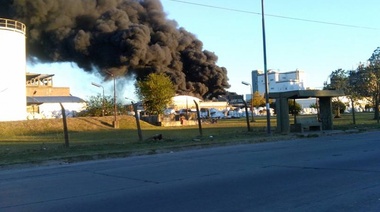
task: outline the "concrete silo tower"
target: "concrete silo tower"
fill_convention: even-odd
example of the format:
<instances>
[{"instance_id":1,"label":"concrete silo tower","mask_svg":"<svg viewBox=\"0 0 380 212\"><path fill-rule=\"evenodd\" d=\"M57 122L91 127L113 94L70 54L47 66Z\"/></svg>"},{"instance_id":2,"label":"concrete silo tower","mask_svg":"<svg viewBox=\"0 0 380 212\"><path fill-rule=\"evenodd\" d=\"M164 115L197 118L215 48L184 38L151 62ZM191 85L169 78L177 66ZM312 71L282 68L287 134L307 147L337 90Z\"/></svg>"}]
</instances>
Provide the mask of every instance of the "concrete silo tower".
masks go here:
<instances>
[{"instance_id":1,"label":"concrete silo tower","mask_svg":"<svg viewBox=\"0 0 380 212\"><path fill-rule=\"evenodd\" d=\"M4 121L25 120L26 118L26 27L23 23L13 20L0 18L0 74L1 78L0 87L0 121Z\"/></svg>"}]
</instances>

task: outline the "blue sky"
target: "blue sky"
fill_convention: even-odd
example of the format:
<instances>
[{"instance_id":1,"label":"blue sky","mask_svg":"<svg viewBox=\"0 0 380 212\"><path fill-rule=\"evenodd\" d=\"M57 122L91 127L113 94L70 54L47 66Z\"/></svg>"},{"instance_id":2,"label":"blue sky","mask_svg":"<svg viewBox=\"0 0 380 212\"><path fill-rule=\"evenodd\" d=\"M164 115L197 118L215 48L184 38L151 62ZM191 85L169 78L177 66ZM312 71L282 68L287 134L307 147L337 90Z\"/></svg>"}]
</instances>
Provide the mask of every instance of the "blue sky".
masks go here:
<instances>
[{"instance_id":1,"label":"blue sky","mask_svg":"<svg viewBox=\"0 0 380 212\"><path fill-rule=\"evenodd\" d=\"M380 24L378 16L380 5L380 1L376 0L285 0L265 0L265 14L267 57L267 68L284 72L299 69L306 73L306 87L321 88L331 72L339 68L354 69L361 63L365 63L374 51L380 44ZM215 53L219 57L217 65L227 67L230 86L229 90L241 94L249 94L249 87L242 85L240 81L250 81L251 71L257 69L263 70L263 54L261 14L261 0L185 0L181 1L173 0L161 0L164 10L167 14L169 19L175 20L179 26L196 35L197 38L203 42L204 48ZM55 74L54 82L55 86L71 86L71 94L84 98L102 92L99 88L92 86L91 82L98 83L102 81L96 76L76 71L77 67L73 64L46 64L28 65L28 72L49 73ZM128 82L127 91L123 95L135 100L133 82ZM112 95L112 83L104 83L106 95Z\"/></svg>"}]
</instances>

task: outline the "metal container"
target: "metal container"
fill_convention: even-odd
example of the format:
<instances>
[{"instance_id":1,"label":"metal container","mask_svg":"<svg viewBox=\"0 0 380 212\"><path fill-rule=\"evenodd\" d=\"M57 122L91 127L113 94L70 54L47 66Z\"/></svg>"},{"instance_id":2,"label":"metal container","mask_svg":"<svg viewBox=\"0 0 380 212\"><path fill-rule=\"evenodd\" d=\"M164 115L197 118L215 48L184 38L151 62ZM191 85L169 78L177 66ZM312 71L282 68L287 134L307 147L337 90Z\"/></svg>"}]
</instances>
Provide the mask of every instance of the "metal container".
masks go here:
<instances>
[{"instance_id":1,"label":"metal container","mask_svg":"<svg viewBox=\"0 0 380 212\"><path fill-rule=\"evenodd\" d=\"M26 120L26 46L26 27L23 23L13 20L0 18L0 75L1 79L0 84L0 121L5 121Z\"/></svg>"}]
</instances>

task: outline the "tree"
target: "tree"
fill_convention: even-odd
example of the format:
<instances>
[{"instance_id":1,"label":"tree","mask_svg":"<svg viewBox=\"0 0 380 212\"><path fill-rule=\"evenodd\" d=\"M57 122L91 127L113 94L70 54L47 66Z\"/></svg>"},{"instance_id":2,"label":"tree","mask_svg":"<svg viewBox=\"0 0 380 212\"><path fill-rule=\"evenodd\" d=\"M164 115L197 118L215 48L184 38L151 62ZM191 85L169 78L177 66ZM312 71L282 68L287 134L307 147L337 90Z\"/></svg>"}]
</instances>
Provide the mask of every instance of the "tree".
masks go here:
<instances>
[{"instance_id":1,"label":"tree","mask_svg":"<svg viewBox=\"0 0 380 212\"><path fill-rule=\"evenodd\" d=\"M375 115L374 118L379 121L379 114L380 94L380 47L377 47L374 51L370 58L368 60L370 64L366 67L368 72L370 73L371 79L370 84L372 92L372 96L374 100L375 111Z\"/></svg>"},{"instance_id":2,"label":"tree","mask_svg":"<svg viewBox=\"0 0 380 212\"><path fill-rule=\"evenodd\" d=\"M359 65L356 72L353 72L355 75L356 88L355 89L361 96L369 98L369 99L374 107L374 119L379 120L380 88L380 47L378 47L367 61L370 62L366 66L362 64Z\"/></svg>"},{"instance_id":3,"label":"tree","mask_svg":"<svg viewBox=\"0 0 380 212\"><path fill-rule=\"evenodd\" d=\"M337 69L330 74L330 84L326 84L325 87L325 89L334 90L343 90L347 95L348 89L348 78L347 71L346 71L342 69ZM340 109L341 104L337 103L335 104L338 107L334 108L336 112L335 118L340 118L341 108ZM341 102L338 96L337 98L336 96L335 101L333 99L333 103L336 102Z\"/></svg>"},{"instance_id":4,"label":"tree","mask_svg":"<svg viewBox=\"0 0 380 212\"><path fill-rule=\"evenodd\" d=\"M266 101L263 95L259 95L261 94L257 91L253 94L253 99L251 99L253 107L256 107L265 106L266 102Z\"/></svg>"},{"instance_id":5,"label":"tree","mask_svg":"<svg viewBox=\"0 0 380 212\"><path fill-rule=\"evenodd\" d=\"M368 60L371 64L379 63L380 61L380 47L377 47L374 51L371 56Z\"/></svg>"},{"instance_id":6,"label":"tree","mask_svg":"<svg viewBox=\"0 0 380 212\"><path fill-rule=\"evenodd\" d=\"M349 71L347 90L348 90L348 98L350 99L352 108L352 112L353 124L356 124L355 111L355 102L362 98L361 92L360 91L362 86L364 86L359 83L360 82L358 79L360 76L357 70L353 70Z\"/></svg>"},{"instance_id":7,"label":"tree","mask_svg":"<svg viewBox=\"0 0 380 212\"><path fill-rule=\"evenodd\" d=\"M341 69L338 69L334 71L330 74L330 84L326 84L325 87L325 89L334 90L344 90L346 87L348 82L348 78L347 73L345 70Z\"/></svg>"},{"instance_id":8,"label":"tree","mask_svg":"<svg viewBox=\"0 0 380 212\"><path fill-rule=\"evenodd\" d=\"M309 108L311 108L318 109L318 105L315 103L311 103L309 106Z\"/></svg>"},{"instance_id":9,"label":"tree","mask_svg":"<svg viewBox=\"0 0 380 212\"><path fill-rule=\"evenodd\" d=\"M96 96L91 96L87 102L86 110L85 110L78 114L78 116L100 116L102 115L103 105L103 97L99 94ZM104 107L105 115L113 115L114 113L113 98L110 96L105 96L104 99ZM117 103L117 111L119 111L119 113L123 113L126 109L123 107L121 103Z\"/></svg>"},{"instance_id":10,"label":"tree","mask_svg":"<svg viewBox=\"0 0 380 212\"><path fill-rule=\"evenodd\" d=\"M355 102L363 96L368 96L368 92L367 85L363 83L370 78L368 74L364 69L362 65L357 68L357 70L353 70L347 71L340 69L332 72L330 76L330 84L326 84L324 89L334 89L343 90L347 98L350 99L352 107L352 113L353 123L356 124L355 115L355 109L354 111ZM344 111L346 107L340 100L339 97L333 99L333 108L336 112L336 117L340 117L340 113Z\"/></svg>"},{"instance_id":11,"label":"tree","mask_svg":"<svg viewBox=\"0 0 380 212\"><path fill-rule=\"evenodd\" d=\"M290 100L290 99L288 100L289 112L293 115L298 115L299 113L300 111L301 113L302 107L299 103L294 100Z\"/></svg>"},{"instance_id":12,"label":"tree","mask_svg":"<svg viewBox=\"0 0 380 212\"><path fill-rule=\"evenodd\" d=\"M137 81L135 85L136 89L136 93L142 101L146 111L150 114L155 115L159 115L163 113L167 105L170 104L172 99L175 95L175 88L172 82L168 76L164 74L160 73L150 73L145 80L141 81Z\"/></svg>"},{"instance_id":13,"label":"tree","mask_svg":"<svg viewBox=\"0 0 380 212\"><path fill-rule=\"evenodd\" d=\"M332 102L332 107L334 110L339 112L339 114L344 112L346 108L346 105L341 101L336 101Z\"/></svg>"}]
</instances>

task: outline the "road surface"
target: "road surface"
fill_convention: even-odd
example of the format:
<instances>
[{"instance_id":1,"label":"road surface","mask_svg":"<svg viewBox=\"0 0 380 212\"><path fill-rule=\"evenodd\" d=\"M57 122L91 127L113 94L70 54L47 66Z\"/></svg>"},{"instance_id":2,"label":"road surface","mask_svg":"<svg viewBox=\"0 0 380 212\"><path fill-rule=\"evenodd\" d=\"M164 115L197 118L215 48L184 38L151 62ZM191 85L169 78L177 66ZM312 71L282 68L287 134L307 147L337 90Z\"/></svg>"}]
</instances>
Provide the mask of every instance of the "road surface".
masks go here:
<instances>
[{"instance_id":1,"label":"road surface","mask_svg":"<svg viewBox=\"0 0 380 212\"><path fill-rule=\"evenodd\" d=\"M380 211L380 132L367 132L356 134L346 134L313 138L221 147L143 156L68 164L5 170L0 170L0 211L161 211L311 211Z\"/></svg>"}]
</instances>

